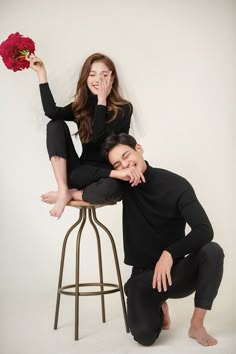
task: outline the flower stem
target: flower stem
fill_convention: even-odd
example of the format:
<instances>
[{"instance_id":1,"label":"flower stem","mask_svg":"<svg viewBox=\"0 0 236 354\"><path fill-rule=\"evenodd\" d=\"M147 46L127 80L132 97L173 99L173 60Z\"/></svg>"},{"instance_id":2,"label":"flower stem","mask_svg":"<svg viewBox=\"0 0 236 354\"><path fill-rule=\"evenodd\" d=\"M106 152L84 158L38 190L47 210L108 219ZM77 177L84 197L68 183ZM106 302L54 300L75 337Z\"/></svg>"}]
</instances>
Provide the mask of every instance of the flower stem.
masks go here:
<instances>
[{"instance_id":1,"label":"flower stem","mask_svg":"<svg viewBox=\"0 0 236 354\"><path fill-rule=\"evenodd\" d=\"M30 54L29 50L25 49L26 50L19 50L19 53L23 55L19 56L17 57L19 58L23 58L23 57L25 58L27 54ZM41 66L43 65L43 62L39 60L40 61L36 61L34 64Z\"/></svg>"}]
</instances>

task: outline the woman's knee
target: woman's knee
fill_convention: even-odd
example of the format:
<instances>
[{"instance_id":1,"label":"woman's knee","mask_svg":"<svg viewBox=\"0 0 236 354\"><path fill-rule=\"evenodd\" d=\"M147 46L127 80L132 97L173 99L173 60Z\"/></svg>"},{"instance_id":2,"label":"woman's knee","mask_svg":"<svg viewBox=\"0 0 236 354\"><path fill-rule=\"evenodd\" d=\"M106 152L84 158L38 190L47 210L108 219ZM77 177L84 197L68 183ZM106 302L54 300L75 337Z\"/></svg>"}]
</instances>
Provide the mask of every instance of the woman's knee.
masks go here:
<instances>
[{"instance_id":1,"label":"woman's knee","mask_svg":"<svg viewBox=\"0 0 236 354\"><path fill-rule=\"evenodd\" d=\"M47 134L51 134L52 133L54 134L58 132L59 131L63 131L68 130L68 126L66 124L63 120L52 120L47 123Z\"/></svg>"},{"instance_id":2,"label":"woman's knee","mask_svg":"<svg viewBox=\"0 0 236 354\"><path fill-rule=\"evenodd\" d=\"M108 200L114 201L118 201L122 199L122 186L121 182L115 179L111 178L104 178L103 182L104 186L104 191L106 194L105 198Z\"/></svg>"},{"instance_id":3,"label":"woman's knee","mask_svg":"<svg viewBox=\"0 0 236 354\"><path fill-rule=\"evenodd\" d=\"M122 186L120 182L114 179L108 177L106 178L102 178L96 182L89 185L83 190L83 200L92 203L100 203L113 202L118 201L122 199Z\"/></svg>"}]
</instances>

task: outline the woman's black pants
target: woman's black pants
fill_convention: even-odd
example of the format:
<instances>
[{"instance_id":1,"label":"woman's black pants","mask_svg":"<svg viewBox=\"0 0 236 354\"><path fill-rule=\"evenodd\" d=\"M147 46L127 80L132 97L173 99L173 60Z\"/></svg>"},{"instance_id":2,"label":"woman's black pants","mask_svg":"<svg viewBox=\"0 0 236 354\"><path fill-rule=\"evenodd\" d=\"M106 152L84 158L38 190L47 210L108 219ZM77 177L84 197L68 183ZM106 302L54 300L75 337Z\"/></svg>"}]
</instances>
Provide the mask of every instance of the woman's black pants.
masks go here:
<instances>
[{"instance_id":1,"label":"woman's black pants","mask_svg":"<svg viewBox=\"0 0 236 354\"><path fill-rule=\"evenodd\" d=\"M80 160L74 147L69 129L66 123L60 120L52 120L47 125L47 147L50 160L52 156L58 156L67 160L67 182L69 188L76 188L83 191L83 200L87 202L97 204L121 200L122 196L122 186L121 182L108 176L111 171L103 166L92 166Z\"/></svg>"},{"instance_id":2,"label":"woman's black pants","mask_svg":"<svg viewBox=\"0 0 236 354\"><path fill-rule=\"evenodd\" d=\"M163 291L159 293L157 289L152 289L153 270L134 267L130 278L125 285L125 292L127 296L128 321L131 333L136 341L143 345L152 345L158 337L163 327L163 319L162 304L169 298L183 298L195 292L195 307L211 310L213 301L216 296L222 279L224 254L222 249L217 243L209 242L203 246L195 253L191 254L180 260L177 264L173 265L171 272L172 280L172 285L168 287L167 292Z\"/></svg>"}]
</instances>

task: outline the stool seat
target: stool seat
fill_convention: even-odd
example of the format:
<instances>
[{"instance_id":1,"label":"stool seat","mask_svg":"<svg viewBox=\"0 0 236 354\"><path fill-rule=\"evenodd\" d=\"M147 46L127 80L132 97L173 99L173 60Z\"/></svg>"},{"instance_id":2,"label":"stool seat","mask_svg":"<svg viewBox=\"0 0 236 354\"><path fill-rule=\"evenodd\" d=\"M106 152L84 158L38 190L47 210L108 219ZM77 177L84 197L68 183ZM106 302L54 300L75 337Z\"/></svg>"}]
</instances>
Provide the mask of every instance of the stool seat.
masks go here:
<instances>
[{"instance_id":1,"label":"stool seat","mask_svg":"<svg viewBox=\"0 0 236 354\"><path fill-rule=\"evenodd\" d=\"M111 294L111 293L120 292L121 301L126 330L127 334L129 331L127 317L127 313L125 304L123 288L115 242L110 232L105 225L98 220L96 214L96 209L102 207L108 206L117 204L116 202L112 202L104 204L92 204L82 201L70 201L67 206L79 208L79 218L68 230L64 238L62 249L58 284L55 316L54 323L54 329L57 329L61 294L73 296L75 297L75 340L78 340L79 336L79 297L84 296L101 295L102 321L105 322L105 302L104 295ZM82 232L87 220L87 213L88 215L88 219L95 233L97 244L98 256L99 282L85 283L79 283L80 267L80 243ZM112 248L116 269L118 284L104 282L103 277L102 257L100 236L97 225L104 230L110 241ZM66 249L68 239L71 233L78 225L79 227L76 240L75 277L75 282L76 283L62 286L62 282ZM80 291L80 287L88 287L92 286L100 287L100 291ZM106 287L114 288L109 290L105 290ZM74 289L74 291L69 291L69 289Z\"/></svg>"},{"instance_id":2,"label":"stool seat","mask_svg":"<svg viewBox=\"0 0 236 354\"><path fill-rule=\"evenodd\" d=\"M88 207L93 208L97 208L106 206L118 204L115 202L111 202L103 204L93 204L83 201L78 201L70 200L72 201L68 202L66 206L68 206L80 208L85 207L90 208Z\"/></svg>"}]
</instances>

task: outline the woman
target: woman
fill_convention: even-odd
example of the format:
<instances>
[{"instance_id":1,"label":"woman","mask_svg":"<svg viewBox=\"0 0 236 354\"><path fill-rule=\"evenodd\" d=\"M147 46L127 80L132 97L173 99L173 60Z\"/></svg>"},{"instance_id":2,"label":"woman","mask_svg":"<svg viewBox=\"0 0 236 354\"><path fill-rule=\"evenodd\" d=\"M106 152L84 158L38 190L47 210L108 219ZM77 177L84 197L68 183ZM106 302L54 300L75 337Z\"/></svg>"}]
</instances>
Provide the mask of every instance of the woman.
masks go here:
<instances>
[{"instance_id":1,"label":"woman","mask_svg":"<svg viewBox=\"0 0 236 354\"><path fill-rule=\"evenodd\" d=\"M43 201L55 205L50 211L50 215L59 218L63 212L66 204L71 200L83 200L92 203L102 203L113 200L119 200L121 196L121 182L110 177L111 167L104 159L101 154L101 146L105 138L112 133L128 133L132 111L132 105L121 97L118 90L119 83L114 63L106 55L95 53L87 58L81 70L74 101L64 107L57 107L47 82L47 77L45 65L39 65L40 59L32 54L27 57L30 63L30 67L38 74L42 103L45 114L51 119L47 126L47 147L58 188L58 192L49 192L41 196ZM74 147L68 127L64 121L75 121L78 127L78 132L82 145L82 153L79 158Z\"/></svg>"}]
</instances>

